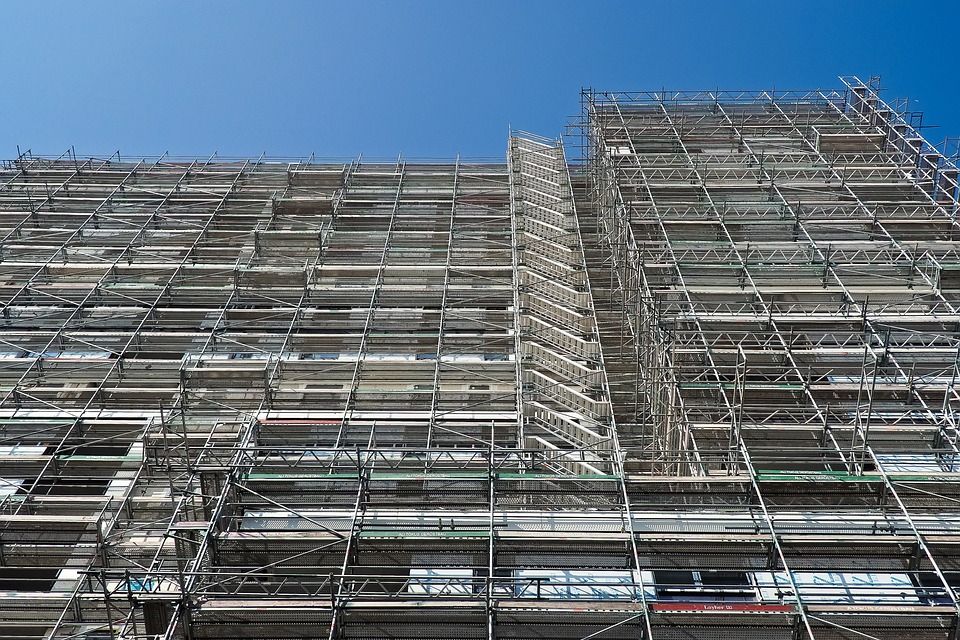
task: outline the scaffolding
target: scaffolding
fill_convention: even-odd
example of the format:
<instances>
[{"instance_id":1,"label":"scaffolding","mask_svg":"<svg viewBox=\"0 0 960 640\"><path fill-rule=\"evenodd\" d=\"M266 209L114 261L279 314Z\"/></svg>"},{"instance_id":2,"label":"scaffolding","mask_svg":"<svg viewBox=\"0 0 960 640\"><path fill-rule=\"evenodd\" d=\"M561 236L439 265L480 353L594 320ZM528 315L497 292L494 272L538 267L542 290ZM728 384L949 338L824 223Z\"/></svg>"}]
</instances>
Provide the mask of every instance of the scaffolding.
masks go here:
<instances>
[{"instance_id":1,"label":"scaffolding","mask_svg":"<svg viewBox=\"0 0 960 640\"><path fill-rule=\"evenodd\" d=\"M949 275L956 264L957 167L918 134L915 117L882 101L875 82L842 77L843 89L827 91L582 92L581 144L587 157L581 192L593 215L591 269L602 320L602 347L621 375L614 377L608 363L630 508L635 518L660 518L666 504L677 510L674 526L640 538L642 566L669 566L670 572L655 572L654 591L669 594L659 578L670 575L705 589L719 578L759 592L741 605L729 604L726 622L750 627L722 637L807 638L956 638L960 577L956 544L957 489L955 403L958 354L957 290ZM690 637L715 637L720 623L690 621ZM653 614L653 637L670 637L674 622ZM658 597L650 610L678 612L686 606ZM735 590L722 587L716 600L730 600Z\"/></svg>"},{"instance_id":2,"label":"scaffolding","mask_svg":"<svg viewBox=\"0 0 960 640\"><path fill-rule=\"evenodd\" d=\"M386 638L714 639L957 638L960 609L960 500L956 416L960 345L957 166L919 134L917 116L881 100L877 84L844 77L838 90L790 92L582 92L580 160L568 162L562 141L511 131L505 160L371 160L75 157L22 155L0 166L0 637L21 639Z\"/></svg>"}]
</instances>

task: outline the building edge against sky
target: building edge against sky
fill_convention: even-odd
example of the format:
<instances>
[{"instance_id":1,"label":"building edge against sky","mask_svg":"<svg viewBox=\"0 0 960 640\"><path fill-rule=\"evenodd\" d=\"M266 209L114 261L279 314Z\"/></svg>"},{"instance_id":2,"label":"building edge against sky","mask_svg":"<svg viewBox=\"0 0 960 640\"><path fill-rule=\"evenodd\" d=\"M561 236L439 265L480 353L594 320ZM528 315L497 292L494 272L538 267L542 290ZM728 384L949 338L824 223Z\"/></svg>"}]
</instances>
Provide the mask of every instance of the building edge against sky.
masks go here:
<instances>
[{"instance_id":1,"label":"building edge against sky","mask_svg":"<svg viewBox=\"0 0 960 640\"><path fill-rule=\"evenodd\" d=\"M352 162L146 158L19 157L0 168L0 391L0 636L15 638L818 638L957 638L960 609L960 487L955 406L960 350L957 166L918 134L913 116L883 102L872 84L844 77L836 89L810 91L584 92L576 136L583 162L569 164L559 141L515 131L503 162Z\"/></svg>"}]
</instances>

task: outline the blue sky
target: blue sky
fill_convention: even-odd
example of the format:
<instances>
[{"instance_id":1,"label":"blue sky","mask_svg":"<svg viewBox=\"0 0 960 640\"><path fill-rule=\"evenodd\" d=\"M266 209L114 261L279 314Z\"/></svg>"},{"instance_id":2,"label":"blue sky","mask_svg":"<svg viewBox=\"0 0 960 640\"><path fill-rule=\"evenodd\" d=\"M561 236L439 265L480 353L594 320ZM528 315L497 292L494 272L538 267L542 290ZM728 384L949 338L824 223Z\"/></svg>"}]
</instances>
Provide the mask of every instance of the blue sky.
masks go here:
<instances>
[{"instance_id":1,"label":"blue sky","mask_svg":"<svg viewBox=\"0 0 960 640\"><path fill-rule=\"evenodd\" d=\"M836 87L838 74L880 75L888 97L910 96L924 115L928 138L935 142L947 135L960 136L960 70L953 42L960 16L960 2L816 1L736 1L582 2L306 2L276 0L269 2L97 2L6 2L0 12L0 157L14 157L17 144L38 153L58 154L73 144L80 156L118 151L126 155L247 155L347 157L363 152L366 157L503 156L508 125L554 137L578 110L580 87L603 89Z\"/></svg>"}]
</instances>

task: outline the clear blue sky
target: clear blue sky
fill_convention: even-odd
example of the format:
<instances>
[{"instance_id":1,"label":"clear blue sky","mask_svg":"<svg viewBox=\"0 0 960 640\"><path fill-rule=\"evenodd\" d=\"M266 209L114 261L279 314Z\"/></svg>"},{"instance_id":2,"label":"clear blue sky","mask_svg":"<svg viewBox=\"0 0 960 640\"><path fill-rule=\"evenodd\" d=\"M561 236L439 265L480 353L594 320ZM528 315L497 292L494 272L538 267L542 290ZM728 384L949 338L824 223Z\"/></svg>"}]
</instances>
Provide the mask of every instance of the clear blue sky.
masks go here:
<instances>
[{"instance_id":1,"label":"clear blue sky","mask_svg":"<svg viewBox=\"0 0 960 640\"><path fill-rule=\"evenodd\" d=\"M955 48L960 2L816 1L604 2L493 2L300 2L296 1L164 2L49 2L10 0L0 9L0 157L15 156L16 144L39 153L60 153L73 144L81 156L121 150L124 154L228 155L325 156L393 156L402 151L407 157L503 156L508 125L554 137L579 107L579 88L616 89L699 88L806 88L838 86L837 74L881 75L889 97L910 96L924 113L930 140L960 135L960 71Z\"/></svg>"}]
</instances>

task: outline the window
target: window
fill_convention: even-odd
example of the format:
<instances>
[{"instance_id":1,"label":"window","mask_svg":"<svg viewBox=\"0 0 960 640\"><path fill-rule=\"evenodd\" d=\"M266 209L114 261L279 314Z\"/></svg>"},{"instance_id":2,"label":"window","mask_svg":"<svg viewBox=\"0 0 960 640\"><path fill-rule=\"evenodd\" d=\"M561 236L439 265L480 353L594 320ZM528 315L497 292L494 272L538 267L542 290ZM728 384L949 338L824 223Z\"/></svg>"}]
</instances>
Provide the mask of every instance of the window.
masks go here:
<instances>
[{"instance_id":1,"label":"window","mask_svg":"<svg viewBox=\"0 0 960 640\"><path fill-rule=\"evenodd\" d=\"M407 591L412 594L423 595L441 595L445 596L458 595L472 595L474 587L472 569L442 568L430 568L428 569L411 569ZM482 585L484 581L477 581Z\"/></svg>"},{"instance_id":2,"label":"window","mask_svg":"<svg viewBox=\"0 0 960 640\"><path fill-rule=\"evenodd\" d=\"M933 605L951 605L952 601L949 595L944 588L939 576L934 572L925 572L914 575L913 579L917 587L917 595L923 603ZM956 591L960 584L960 573L954 572L944 573L948 586Z\"/></svg>"},{"instance_id":3,"label":"window","mask_svg":"<svg viewBox=\"0 0 960 640\"><path fill-rule=\"evenodd\" d=\"M793 571L793 578L804 601L810 603L843 604L886 604L919 603L922 597L935 598L946 595L942 587L936 588L932 581L926 594L915 582L914 576L906 573L828 572L804 571ZM754 576L764 600L778 598L780 594L792 592L789 576L782 572L769 573L757 572Z\"/></svg>"},{"instance_id":4,"label":"window","mask_svg":"<svg viewBox=\"0 0 960 640\"><path fill-rule=\"evenodd\" d=\"M15 445L4 445L0 446L0 455L5 456L35 456L44 455L47 451L47 446L43 445L29 445L17 444Z\"/></svg>"},{"instance_id":5,"label":"window","mask_svg":"<svg viewBox=\"0 0 960 640\"><path fill-rule=\"evenodd\" d=\"M111 353L107 351L61 351L57 357L68 359L108 359L111 357Z\"/></svg>"},{"instance_id":6,"label":"window","mask_svg":"<svg viewBox=\"0 0 960 640\"><path fill-rule=\"evenodd\" d=\"M933 453L913 453L911 454L877 454L876 458L887 472L903 472L936 473L942 472L945 469L941 465L937 455ZM947 460L948 464L952 462L950 455Z\"/></svg>"},{"instance_id":7,"label":"window","mask_svg":"<svg viewBox=\"0 0 960 640\"><path fill-rule=\"evenodd\" d=\"M86 495L90 496L105 495L111 479L92 478L88 479L66 478L43 478L37 482L35 493L39 495L56 495L60 496L75 495Z\"/></svg>"},{"instance_id":8,"label":"window","mask_svg":"<svg viewBox=\"0 0 960 640\"><path fill-rule=\"evenodd\" d=\"M661 600L704 601L746 601L755 599L755 592L749 576L746 572L705 570L701 571L667 570L656 570L654 574L657 598Z\"/></svg>"},{"instance_id":9,"label":"window","mask_svg":"<svg viewBox=\"0 0 960 640\"><path fill-rule=\"evenodd\" d=\"M18 479L0 478L0 498L7 496L14 495L20 492L20 488L25 481L22 479Z\"/></svg>"},{"instance_id":10,"label":"window","mask_svg":"<svg viewBox=\"0 0 960 640\"><path fill-rule=\"evenodd\" d=\"M89 444L74 446L67 444L64 450L65 455L92 456L124 456L128 453L129 445L125 444L96 443L98 444Z\"/></svg>"},{"instance_id":11,"label":"window","mask_svg":"<svg viewBox=\"0 0 960 640\"><path fill-rule=\"evenodd\" d=\"M152 578L148 577L137 577L131 576L128 581L127 584L131 591L139 592L144 591L148 592L154 590L154 582Z\"/></svg>"},{"instance_id":12,"label":"window","mask_svg":"<svg viewBox=\"0 0 960 640\"><path fill-rule=\"evenodd\" d=\"M5 567L0 569L0 591L39 591L46 592L52 590L59 572L58 569L23 567Z\"/></svg>"},{"instance_id":13,"label":"window","mask_svg":"<svg viewBox=\"0 0 960 640\"><path fill-rule=\"evenodd\" d=\"M617 600L630 599L634 597L636 578L633 572L628 570L532 569L522 569L515 572L515 597L526 598L540 598L586 600Z\"/></svg>"}]
</instances>

